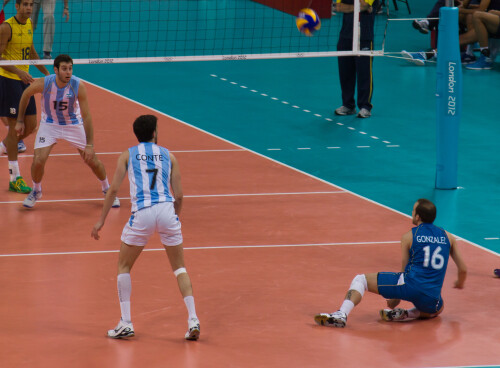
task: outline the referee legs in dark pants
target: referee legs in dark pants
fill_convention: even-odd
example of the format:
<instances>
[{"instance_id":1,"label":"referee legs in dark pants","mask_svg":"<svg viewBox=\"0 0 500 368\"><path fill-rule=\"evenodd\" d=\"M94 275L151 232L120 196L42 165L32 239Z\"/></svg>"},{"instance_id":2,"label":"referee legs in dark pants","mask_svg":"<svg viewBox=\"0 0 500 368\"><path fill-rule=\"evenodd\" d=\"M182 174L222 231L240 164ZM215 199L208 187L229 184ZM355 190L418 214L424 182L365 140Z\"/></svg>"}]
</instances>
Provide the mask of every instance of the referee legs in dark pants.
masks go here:
<instances>
[{"instance_id":1,"label":"referee legs in dark pants","mask_svg":"<svg viewBox=\"0 0 500 368\"><path fill-rule=\"evenodd\" d=\"M339 76L342 93L342 101L344 106L350 109L354 109L356 105L354 95L357 81L358 94L357 92L357 105L360 110L364 108L371 112L372 106L371 101L373 90L373 82L372 65L373 57L369 56L339 56L338 64L339 68ZM344 38L340 38L337 45L337 51L352 51L352 39ZM364 51L373 49L373 42L369 40L365 41L360 41L360 49Z\"/></svg>"}]
</instances>

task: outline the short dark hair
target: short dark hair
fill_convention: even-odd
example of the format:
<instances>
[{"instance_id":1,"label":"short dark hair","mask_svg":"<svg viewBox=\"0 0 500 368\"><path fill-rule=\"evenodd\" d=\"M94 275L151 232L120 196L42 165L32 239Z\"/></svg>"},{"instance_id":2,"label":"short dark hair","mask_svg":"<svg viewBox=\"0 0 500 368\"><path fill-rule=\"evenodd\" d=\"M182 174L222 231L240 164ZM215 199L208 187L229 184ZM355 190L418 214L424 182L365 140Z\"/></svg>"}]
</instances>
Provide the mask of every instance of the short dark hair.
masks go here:
<instances>
[{"instance_id":1,"label":"short dark hair","mask_svg":"<svg viewBox=\"0 0 500 368\"><path fill-rule=\"evenodd\" d=\"M133 125L133 129L136 136L139 142L148 142L152 140L154 136L154 132L157 126L157 117L153 115L141 115L134 121Z\"/></svg>"},{"instance_id":2,"label":"short dark hair","mask_svg":"<svg viewBox=\"0 0 500 368\"><path fill-rule=\"evenodd\" d=\"M63 54L59 54L54 60L54 67L55 67L59 69L60 63L65 62L73 64L73 60L69 55Z\"/></svg>"},{"instance_id":3,"label":"short dark hair","mask_svg":"<svg viewBox=\"0 0 500 368\"><path fill-rule=\"evenodd\" d=\"M437 210L435 205L434 204L434 203L427 199L417 199L417 205L415 209L415 213L420 216L421 221L425 223L433 223L436 217Z\"/></svg>"}]
</instances>

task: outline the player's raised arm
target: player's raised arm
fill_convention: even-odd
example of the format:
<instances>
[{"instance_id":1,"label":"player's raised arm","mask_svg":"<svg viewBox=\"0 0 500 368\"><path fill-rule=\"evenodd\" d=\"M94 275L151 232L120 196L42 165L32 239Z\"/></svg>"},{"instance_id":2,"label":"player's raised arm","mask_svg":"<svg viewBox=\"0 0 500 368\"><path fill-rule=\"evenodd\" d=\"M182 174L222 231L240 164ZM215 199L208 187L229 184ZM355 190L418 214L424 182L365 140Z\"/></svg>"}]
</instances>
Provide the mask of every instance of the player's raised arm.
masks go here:
<instances>
[{"instance_id":1,"label":"player's raised arm","mask_svg":"<svg viewBox=\"0 0 500 368\"><path fill-rule=\"evenodd\" d=\"M458 270L458 274L457 279L455 282L454 287L460 289L464 288L464 284L467 276L467 268L459 250L457 246L457 242L455 237L446 231L446 233L450 241L450 255L456 265Z\"/></svg>"},{"instance_id":2,"label":"player's raised arm","mask_svg":"<svg viewBox=\"0 0 500 368\"><path fill-rule=\"evenodd\" d=\"M92 230L91 235L94 239L99 240L99 231L103 226L105 222L107 216L119 189L127 172L127 165L129 158L129 151L127 150L122 153L118 159L117 166L112 182L106 194L100 219L94 226Z\"/></svg>"}]
</instances>

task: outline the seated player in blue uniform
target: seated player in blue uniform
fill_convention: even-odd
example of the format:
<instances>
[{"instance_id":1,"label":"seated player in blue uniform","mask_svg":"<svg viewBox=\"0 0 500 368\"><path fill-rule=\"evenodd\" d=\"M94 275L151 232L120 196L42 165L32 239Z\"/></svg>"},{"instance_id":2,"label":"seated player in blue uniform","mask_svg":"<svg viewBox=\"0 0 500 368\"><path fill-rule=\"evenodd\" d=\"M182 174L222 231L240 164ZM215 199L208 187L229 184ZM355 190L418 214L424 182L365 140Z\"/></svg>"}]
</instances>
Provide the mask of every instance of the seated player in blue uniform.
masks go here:
<instances>
[{"instance_id":1,"label":"seated player in blue uniform","mask_svg":"<svg viewBox=\"0 0 500 368\"><path fill-rule=\"evenodd\" d=\"M398 321L418 318L423 319L437 317L443 310L444 306L441 292L450 254L458 269L458 278L453 287L460 289L464 287L467 271L466 266L460 254L456 244L456 239L446 231L433 224L436 214L436 207L432 202L426 199L419 199L414 205L412 213L412 222L416 226L403 235L401 242L402 252L402 272L382 272L357 275L353 280L340 309L332 314L322 313L315 316L316 323L324 326L345 327L348 315L361 300L366 290L381 295L387 299L387 304L390 309L384 309L380 311L381 319L388 321ZM396 308L402 299L413 303L415 307L411 309Z\"/></svg>"}]
</instances>

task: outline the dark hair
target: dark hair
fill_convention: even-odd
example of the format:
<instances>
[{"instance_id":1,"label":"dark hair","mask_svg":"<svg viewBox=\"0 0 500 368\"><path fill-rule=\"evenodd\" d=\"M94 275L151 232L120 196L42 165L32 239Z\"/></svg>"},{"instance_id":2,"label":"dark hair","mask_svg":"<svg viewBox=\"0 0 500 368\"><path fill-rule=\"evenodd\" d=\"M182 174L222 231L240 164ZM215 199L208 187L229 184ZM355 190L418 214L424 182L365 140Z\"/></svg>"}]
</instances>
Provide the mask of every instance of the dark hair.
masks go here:
<instances>
[{"instance_id":1,"label":"dark hair","mask_svg":"<svg viewBox=\"0 0 500 368\"><path fill-rule=\"evenodd\" d=\"M436 217L436 213L437 213L436 207L432 201L425 199L418 199L417 201L417 205L415 209L415 213L420 216L421 221L425 223L433 223Z\"/></svg>"},{"instance_id":2,"label":"dark hair","mask_svg":"<svg viewBox=\"0 0 500 368\"><path fill-rule=\"evenodd\" d=\"M133 129L136 136L139 142L148 142L152 140L154 136L154 132L157 126L157 117L153 115L141 115L134 121L133 125Z\"/></svg>"},{"instance_id":3,"label":"dark hair","mask_svg":"<svg viewBox=\"0 0 500 368\"><path fill-rule=\"evenodd\" d=\"M73 64L73 60L72 59L69 55L63 54L59 55L54 59L54 67L58 68L59 70L60 63L65 62Z\"/></svg>"}]
</instances>

